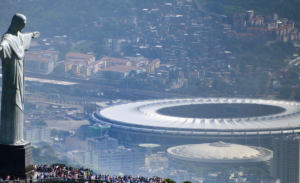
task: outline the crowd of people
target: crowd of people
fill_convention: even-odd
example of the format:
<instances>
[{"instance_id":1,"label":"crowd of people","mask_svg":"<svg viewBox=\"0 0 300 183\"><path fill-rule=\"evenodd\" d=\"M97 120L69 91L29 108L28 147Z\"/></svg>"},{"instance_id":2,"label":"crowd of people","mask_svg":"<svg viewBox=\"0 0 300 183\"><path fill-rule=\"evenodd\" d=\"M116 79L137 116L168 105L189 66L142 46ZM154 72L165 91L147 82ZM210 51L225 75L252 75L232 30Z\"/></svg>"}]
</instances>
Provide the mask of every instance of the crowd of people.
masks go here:
<instances>
[{"instance_id":1,"label":"crowd of people","mask_svg":"<svg viewBox=\"0 0 300 183\"><path fill-rule=\"evenodd\" d=\"M89 181L96 182L104 182L137 183L163 183L166 181L162 178L158 177L141 177L143 176L134 177L130 175L125 175L121 176L113 175L112 176L108 175L103 175L94 173L93 170L89 169L85 169L84 167L78 168L69 167L64 165L50 165L52 166L44 165L35 165L33 166L35 173L36 171L36 177L33 178L37 180L40 182L50 182L46 180L49 179L59 179L63 181L68 181L91 182Z\"/></svg>"}]
</instances>

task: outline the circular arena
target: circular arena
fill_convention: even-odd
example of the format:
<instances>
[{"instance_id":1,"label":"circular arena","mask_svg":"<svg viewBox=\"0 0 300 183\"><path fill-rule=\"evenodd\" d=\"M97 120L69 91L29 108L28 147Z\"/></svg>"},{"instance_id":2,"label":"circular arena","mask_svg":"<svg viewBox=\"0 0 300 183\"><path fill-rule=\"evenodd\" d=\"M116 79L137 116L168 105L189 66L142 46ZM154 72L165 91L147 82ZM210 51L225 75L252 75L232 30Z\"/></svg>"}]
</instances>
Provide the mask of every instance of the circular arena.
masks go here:
<instances>
[{"instance_id":1,"label":"circular arena","mask_svg":"<svg viewBox=\"0 0 300 183\"><path fill-rule=\"evenodd\" d=\"M216 165L227 164L242 164L244 165L248 163L252 163L270 160L273 156L273 152L270 150L264 148L258 147L235 144L225 143L219 140L219 142L199 144L194 144L184 145L172 147L167 150L168 156L174 161L179 162L187 162L199 164L212 164Z\"/></svg>"},{"instance_id":2,"label":"circular arena","mask_svg":"<svg viewBox=\"0 0 300 183\"><path fill-rule=\"evenodd\" d=\"M292 101L283 101L255 99L219 98L194 98L190 99L175 99L155 100L141 101L122 104L107 107L94 113L90 118L90 124L98 123L111 126L110 136L117 138L122 141L135 143L184 144L214 142L220 140L233 143L260 145L264 143L268 145L273 138L279 136L292 134L300 132L300 103Z\"/></svg>"}]
</instances>

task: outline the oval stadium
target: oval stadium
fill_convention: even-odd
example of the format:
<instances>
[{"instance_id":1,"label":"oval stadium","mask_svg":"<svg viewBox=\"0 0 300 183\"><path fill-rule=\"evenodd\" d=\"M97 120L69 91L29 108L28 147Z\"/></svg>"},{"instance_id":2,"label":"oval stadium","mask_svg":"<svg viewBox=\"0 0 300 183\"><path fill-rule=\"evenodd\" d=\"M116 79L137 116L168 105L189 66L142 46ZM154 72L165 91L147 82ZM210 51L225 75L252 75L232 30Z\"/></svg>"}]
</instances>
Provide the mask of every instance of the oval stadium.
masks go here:
<instances>
[{"instance_id":1,"label":"oval stadium","mask_svg":"<svg viewBox=\"0 0 300 183\"><path fill-rule=\"evenodd\" d=\"M183 144L216 142L220 140L232 143L258 145L269 145L273 138L279 136L292 134L300 132L300 103L292 101L265 100L261 99L215 98L193 98L189 99L176 99L154 100L141 101L122 104L107 107L94 113L89 119L91 124L99 123L102 125L112 126L109 135L125 142L132 143L153 143L179 145Z\"/></svg>"}]
</instances>

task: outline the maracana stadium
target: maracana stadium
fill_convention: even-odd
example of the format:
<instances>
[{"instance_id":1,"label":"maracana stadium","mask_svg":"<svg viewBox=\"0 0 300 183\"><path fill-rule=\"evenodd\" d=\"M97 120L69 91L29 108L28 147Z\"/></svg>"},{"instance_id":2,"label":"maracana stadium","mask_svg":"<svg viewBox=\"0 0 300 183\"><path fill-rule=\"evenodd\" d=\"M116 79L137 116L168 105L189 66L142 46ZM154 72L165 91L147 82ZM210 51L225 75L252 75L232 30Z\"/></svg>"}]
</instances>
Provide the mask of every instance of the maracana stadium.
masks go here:
<instances>
[{"instance_id":1,"label":"maracana stadium","mask_svg":"<svg viewBox=\"0 0 300 183\"><path fill-rule=\"evenodd\" d=\"M97 123L111 127L109 135L125 142L132 143L154 143L175 145L199 143L207 143L220 141L250 145L261 145L261 143L270 143L274 137L292 134L300 132L300 103L292 101L282 101L274 100L252 99L224 98L192 98L190 99L176 99L152 100L133 102L106 107L94 113L89 119L91 124Z\"/></svg>"}]
</instances>

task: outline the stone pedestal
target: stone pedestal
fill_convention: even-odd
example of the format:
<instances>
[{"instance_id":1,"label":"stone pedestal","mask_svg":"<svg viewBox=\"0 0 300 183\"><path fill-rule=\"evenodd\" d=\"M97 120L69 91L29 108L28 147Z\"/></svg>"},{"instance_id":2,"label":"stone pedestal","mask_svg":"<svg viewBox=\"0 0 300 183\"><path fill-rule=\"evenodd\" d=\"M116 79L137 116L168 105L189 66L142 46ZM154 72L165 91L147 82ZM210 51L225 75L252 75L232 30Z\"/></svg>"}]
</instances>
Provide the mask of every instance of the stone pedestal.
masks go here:
<instances>
[{"instance_id":1,"label":"stone pedestal","mask_svg":"<svg viewBox=\"0 0 300 183\"><path fill-rule=\"evenodd\" d=\"M25 142L25 143L18 145L8 145L0 144L0 175L4 180L7 175L8 175L12 178L14 176L22 178L29 177L33 171L33 151L32 146L30 142Z\"/></svg>"}]
</instances>

